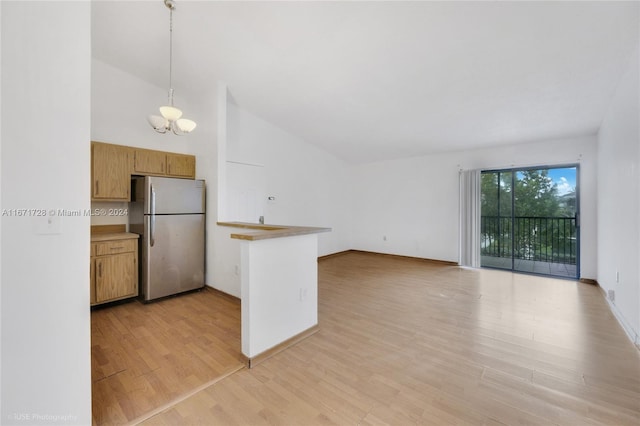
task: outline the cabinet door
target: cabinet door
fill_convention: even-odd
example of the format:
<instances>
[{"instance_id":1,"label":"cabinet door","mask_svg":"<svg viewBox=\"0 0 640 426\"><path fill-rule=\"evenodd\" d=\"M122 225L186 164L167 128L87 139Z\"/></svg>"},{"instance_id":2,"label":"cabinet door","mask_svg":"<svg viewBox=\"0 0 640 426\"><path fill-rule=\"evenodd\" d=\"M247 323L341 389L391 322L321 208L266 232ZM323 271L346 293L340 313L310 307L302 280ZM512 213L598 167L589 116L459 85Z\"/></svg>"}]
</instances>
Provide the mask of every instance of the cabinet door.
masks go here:
<instances>
[{"instance_id":1,"label":"cabinet door","mask_svg":"<svg viewBox=\"0 0 640 426\"><path fill-rule=\"evenodd\" d=\"M96 303L95 286L95 258L91 258L90 261L90 304L92 305Z\"/></svg>"},{"instance_id":2,"label":"cabinet door","mask_svg":"<svg viewBox=\"0 0 640 426\"><path fill-rule=\"evenodd\" d=\"M135 149L134 169L135 173L157 175L164 175L166 168L166 155L164 152L141 149Z\"/></svg>"},{"instance_id":3,"label":"cabinet door","mask_svg":"<svg viewBox=\"0 0 640 426\"><path fill-rule=\"evenodd\" d=\"M95 259L95 274L96 278L95 285L96 302L98 303L119 298L130 297L137 295L137 259L135 253L125 253L116 255L99 257Z\"/></svg>"},{"instance_id":4,"label":"cabinet door","mask_svg":"<svg viewBox=\"0 0 640 426\"><path fill-rule=\"evenodd\" d=\"M195 156L189 155L166 153L167 163L167 175L178 177L195 178Z\"/></svg>"},{"instance_id":5,"label":"cabinet door","mask_svg":"<svg viewBox=\"0 0 640 426\"><path fill-rule=\"evenodd\" d=\"M131 159L130 148L116 145L97 143L92 143L92 198L100 200L111 200L130 201L130 183Z\"/></svg>"}]
</instances>

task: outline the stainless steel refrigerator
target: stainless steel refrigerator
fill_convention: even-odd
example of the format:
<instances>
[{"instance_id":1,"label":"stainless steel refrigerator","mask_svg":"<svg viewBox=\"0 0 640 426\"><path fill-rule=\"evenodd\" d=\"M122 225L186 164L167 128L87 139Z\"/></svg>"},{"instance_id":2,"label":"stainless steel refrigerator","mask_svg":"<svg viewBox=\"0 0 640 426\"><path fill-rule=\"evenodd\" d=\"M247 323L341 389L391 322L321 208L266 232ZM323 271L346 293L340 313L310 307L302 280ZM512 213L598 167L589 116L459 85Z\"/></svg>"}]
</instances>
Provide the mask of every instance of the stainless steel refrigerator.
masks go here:
<instances>
[{"instance_id":1,"label":"stainless steel refrigerator","mask_svg":"<svg viewBox=\"0 0 640 426\"><path fill-rule=\"evenodd\" d=\"M140 234L140 295L144 302L204 287L205 261L205 181L147 176L133 178L129 217L131 232Z\"/></svg>"}]
</instances>

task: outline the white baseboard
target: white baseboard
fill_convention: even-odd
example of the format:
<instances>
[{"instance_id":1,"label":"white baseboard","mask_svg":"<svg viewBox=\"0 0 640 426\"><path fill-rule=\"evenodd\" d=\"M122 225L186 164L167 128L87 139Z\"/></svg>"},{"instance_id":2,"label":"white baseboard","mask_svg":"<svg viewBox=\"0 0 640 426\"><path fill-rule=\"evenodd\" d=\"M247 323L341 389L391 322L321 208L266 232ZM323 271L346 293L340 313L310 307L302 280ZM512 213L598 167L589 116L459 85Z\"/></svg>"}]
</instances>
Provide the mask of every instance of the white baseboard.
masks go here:
<instances>
[{"instance_id":1,"label":"white baseboard","mask_svg":"<svg viewBox=\"0 0 640 426\"><path fill-rule=\"evenodd\" d=\"M640 337L637 331L630 325L626 319L619 310L616 305L609 300L601 287L603 293L612 313L617 320L620 324L627 335L634 345L640 350Z\"/></svg>"}]
</instances>

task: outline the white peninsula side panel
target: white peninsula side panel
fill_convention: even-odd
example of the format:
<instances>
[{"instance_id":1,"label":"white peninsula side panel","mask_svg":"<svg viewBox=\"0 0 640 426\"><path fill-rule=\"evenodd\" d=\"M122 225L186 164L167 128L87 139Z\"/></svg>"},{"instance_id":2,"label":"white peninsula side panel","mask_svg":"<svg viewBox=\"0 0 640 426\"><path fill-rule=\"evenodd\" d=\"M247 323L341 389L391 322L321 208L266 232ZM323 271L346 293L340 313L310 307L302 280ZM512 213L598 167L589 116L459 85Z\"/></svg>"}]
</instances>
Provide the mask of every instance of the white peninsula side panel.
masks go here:
<instances>
[{"instance_id":1,"label":"white peninsula side panel","mask_svg":"<svg viewBox=\"0 0 640 426\"><path fill-rule=\"evenodd\" d=\"M318 321L317 263L318 253L317 233L297 236L249 241L244 239L241 243L242 353L250 359L317 325Z\"/></svg>"}]
</instances>

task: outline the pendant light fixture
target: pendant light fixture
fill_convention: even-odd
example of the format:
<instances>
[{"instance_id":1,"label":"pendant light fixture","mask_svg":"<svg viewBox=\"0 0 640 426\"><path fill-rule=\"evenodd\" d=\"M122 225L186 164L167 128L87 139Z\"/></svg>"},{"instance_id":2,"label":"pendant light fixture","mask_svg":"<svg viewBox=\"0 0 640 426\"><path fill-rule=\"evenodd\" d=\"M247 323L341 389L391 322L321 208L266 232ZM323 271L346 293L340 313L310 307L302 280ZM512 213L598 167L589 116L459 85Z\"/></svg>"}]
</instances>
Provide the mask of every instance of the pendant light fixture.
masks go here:
<instances>
[{"instance_id":1,"label":"pendant light fixture","mask_svg":"<svg viewBox=\"0 0 640 426\"><path fill-rule=\"evenodd\" d=\"M170 10L169 31L169 81L168 104L159 108L161 116L155 115L150 115L147 120L155 130L160 133L164 133L170 131L177 135L182 135L190 132L195 129L196 125L194 121L188 119L182 118L182 111L173 105L172 67L172 36L173 28L172 17L175 4L175 0L164 0L165 6Z\"/></svg>"}]
</instances>

